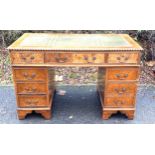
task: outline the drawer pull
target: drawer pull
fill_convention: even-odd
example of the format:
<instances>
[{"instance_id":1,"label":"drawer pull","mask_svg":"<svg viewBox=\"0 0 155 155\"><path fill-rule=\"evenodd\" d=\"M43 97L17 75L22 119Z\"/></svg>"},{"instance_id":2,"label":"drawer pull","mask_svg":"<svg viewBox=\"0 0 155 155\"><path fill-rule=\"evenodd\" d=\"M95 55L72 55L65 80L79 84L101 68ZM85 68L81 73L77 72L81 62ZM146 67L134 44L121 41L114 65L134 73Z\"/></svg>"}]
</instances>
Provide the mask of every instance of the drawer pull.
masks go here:
<instances>
[{"instance_id":1,"label":"drawer pull","mask_svg":"<svg viewBox=\"0 0 155 155\"><path fill-rule=\"evenodd\" d=\"M23 60L26 61L26 57L22 57Z\"/></svg>"},{"instance_id":2,"label":"drawer pull","mask_svg":"<svg viewBox=\"0 0 155 155\"><path fill-rule=\"evenodd\" d=\"M33 73L32 72L31 79L34 79L36 75L37 74Z\"/></svg>"},{"instance_id":3,"label":"drawer pull","mask_svg":"<svg viewBox=\"0 0 155 155\"><path fill-rule=\"evenodd\" d=\"M36 73L31 73L33 74L29 76L28 73L23 73L23 75L26 79L31 80L35 78L36 77Z\"/></svg>"},{"instance_id":4,"label":"drawer pull","mask_svg":"<svg viewBox=\"0 0 155 155\"><path fill-rule=\"evenodd\" d=\"M114 104L118 105L122 105L126 103L123 101L116 100L115 102L114 100Z\"/></svg>"},{"instance_id":5,"label":"drawer pull","mask_svg":"<svg viewBox=\"0 0 155 155\"><path fill-rule=\"evenodd\" d=\"M122 89L115 88L114 90L119 94L121 95L122 94L126 92L126 88L122 88Z\"/></svg>"},{"instance_id":6,"label":"drawer pull","mask_svg":"<svg viewBox=\"0 0 155 155\"><path fill-rule=\"evenodd\" d=\"M84 60L88 61L86 60L88 60L88 56L84 56Z\"/></svg>"},{"instance_id":7,"label":"drawer pull","mask_svg":"<svg viewBox=\"0 0 155 155\"><path fill-rule=\"evenodd\" d=\"M59 63L64 63L68 60L67 57L61 58L56 57L55 60Z\"/></svg>"},{"instance_id":8,"label":"drawer pull","mask_svg":"<svg viewBox=\"0 0 155 155\"><path fill-rule=\"evenodd\" d=\"M34 60L35 57L33 56L32 55L30 59L33 60Z\"/></svg>"},{"instance_id":9,"label":"drawer pull","mask_svg":"<svg viewBox=\"0 0 155 155\"><path fill-rule=\"evenodd\" d=\"M94 63L92 62L96 60L96 57L94 57L96 56L92 57L92 61L88 61L89 59L89 57L88 56L84 56L84 60L88 62L86 63Z\"/></svg>"},{"instance_id":10,"label":"drawer pull","mask_svg":"<svg viewBox=\"0 0 155 155\"><path fill-rule=\"evenodd\" d=\"M96 60L96 57L93 57L93 60Z\"/></svg>"},{"instance_id":11,"label":"drawer pull","mask_svg":"<svg viewBox=\"0 0 155 155\"><path fill-rule=\"evenodd\" d=\"M30 105L34 105L38 103L38 100L35 101L29 100L27 102L26 100L26 104Z\"/></svg>"},{"instance_id":12,"label":"drawer pull","mask_svg":"<svg viewBox=\"0 0 155 155\"><path fill-rule=\"evenodd\" d=\"M36 92L37 88L25 88L25 91L31 93L32 93Z\"/></svg>"},{"instance_id":13,"label":"drawer pull","mask_svg":"<svg viewBox=\"0 0 155 155\"><path fill-rule=\"evenodd\" d=\"M28 77L28 73L23 73L23 75L26 79Z\"/></svg>"},{"instance_id":14,"label":"drawer pull","mask_svg":"<svg viewBox=\"0 0 155 155\"><path fill-rule=\"evenodd\" d=\"M127 78L128 76L128 74L120 75L122 74L115 74L118 79L123 80Z\"/></svg>"},{"instance_id":15,"label":"drawer pull","mask_svg":"<svg viewBox=\"0 0 155 155\"><path fill-rule=\"evenodd\" d=\"M123 55L115 58L120 62L121 63L122 63L128 60L129 58L129 56L125 56Z\"/></svg>"}]
</instances>

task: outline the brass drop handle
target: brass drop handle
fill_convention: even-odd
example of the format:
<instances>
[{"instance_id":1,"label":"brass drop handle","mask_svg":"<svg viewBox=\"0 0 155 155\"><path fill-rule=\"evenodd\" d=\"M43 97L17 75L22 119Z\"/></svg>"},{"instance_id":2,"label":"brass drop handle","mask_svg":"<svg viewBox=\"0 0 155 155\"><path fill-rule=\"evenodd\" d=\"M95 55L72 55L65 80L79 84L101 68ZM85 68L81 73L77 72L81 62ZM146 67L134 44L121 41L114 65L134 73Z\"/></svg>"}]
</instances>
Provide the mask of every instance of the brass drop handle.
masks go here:
<instances>
[{"instance_id":1,"label":"brass drop handle","mask_svg":"<svg viewBox=\"0 0 155 155\"><path fill-rule=\"evenodd\" d=\"M26 79L28 77L28 73L24 72L23 75Z\"/></svg>"},{"instance_id":2,"label":"brass drop handle","mask_svg":"<svg viewBox=\"0 0 155 155\"><path fill-rule=\"evenodd\" d=\"M25 88L26 92L27 91L31 90L29 88Z\"/></svg>"},{"instance_id":3,"label":"brass drop handle","mask_svg":"<svg viewBox=\"0 0 155 155\"><path fill-rule=\"evenodd\" d=\"M126 102L117 100L113 102L117 105L122 105Z\"/></svg>"},{"instance_id":4,"label":"brass drop handle","mask_svg":"<svg viewBox=\"0 0 155 155\"><path fill-rule=\"evenodd\" d=\"M25 90L31 93L35 92L37 89L35 88L25 88Z\"/></svg>"},{"instance_id":5,"label":"brass drop handle","mask_svg":"<svg viewBox=\"0 0 155 155\"><path fill-rule=\"evenodd\" d=\"M25 62L26 59L27 58L22 56L22 58Z\"/></svg>"},{"instance_id":6,"label":"brass drop handle","mask_svg":"<svg viewBox=\"0 0 155 155\"><path fill-rule=\"evenodd\" d=\"M61 58L57 57L55 58L58 63L65 63L67 61L67 57Z\"/></svg>"},{"instance_id":7,"label":"brass drop handle","mask_svg":"<svg viewBox=\"0 0 155 155\"><path fill-rule=\"evenodd\" d=\"M95 55L93 58L93 61L97 60L96 59Z\"/></svg>"},{"instance_id":8,"label":"brass drop handle","mask_svg":"<svg viewBox=\"0 0 155 155\"><path fill-rule=\"evenodd\" d=\"M32 92L36 92L37 88L32 88L32 90L31 88Z\"/></svg>"},{"instance_id":9,"label":"brass drop handle","mask_svg":"<svg viewBox=\"0 0 155 155\"><path fill-rule=\"evenodd\" d=\"M122 88L122 89L115 88L114 90L119 94L121 95L122 94L126 92L126 88Z\"/></svg>"},{"instance_id":10,"label":"brass drop handle","mask_svg":"<svg viewBox=\"0 0 155 155\"><path fill-rule=\"evenodd\" d=\"M34 60L36 58L34 56L30 54L29 56L29 53L26 57L26 55L21 54L21 58L25 61L27 61L27 57L30 59L28 60Z\"/></svg>"},{"instance_id":11,"label":"brass drop handle","mask_svg":"<svg viewBox=\"0 0 155 155\"><path fill-rule=\"evenodd\" d=\"M128 60L129 58L129 56L125 56L123 55L115 58L118 60L119 60L120 63L124 63L123 62Z\"/></svg>"},{"instance_id":12,"label":"brass drop handle","mask_svg":"<svg viewBox=\"0 0 155 155\"><path fill-rule=\"evenodd\" d=\"M115 74L117 78L120 78L120 74Z\"/></svg>"},{"instance_id":13,"label":"brass drop handle","mask_svg":"<svg viewBox=\"0 0 155 155\"><path fill-rule=\"evenodd\" d=\"M31 73L33 74L29 76L28 73L24 72L23 75L26 79L31 80L35 78L36 77L36 73Z\"/></svg>"},{"instance_id":14,"label":"brass drop handle","mask_svg":"<svg viewBox=\"0 0 155 155\"><path fill-rule=\"evenodd\" d=\"M36 77L36 73L32 73L31 78L32 79L34 79Z\"/></svg>"},{"instance_id":15,"label":"brass drop handle","mask_svg":"<svg viewBox=\"0 0 155 155\"><path fill-rule=\"evenodd\" d=\"M91 63L93 62L89 61L88 62L89 58L88 56L84 56L84 60L88 61L87 62L87 63ZM95 61L96 59L96 57L94 55L92 58L92 61Z\"/></svg>"},{"instance_id":16,"label":"brass drop handle","mask_svg":"<svg viewBox=\"0 0 155 155\"><path fill-rule=\"evenodd\" d=\"M130 57L125 57L124 60L128 60L129 58Z\"/></svg>"},{"instance_id":17,"label":"brass drop handle","mask_svg":"<svg viewBox=\"0 0 155 155\"><path fill-rule=\"evenodd\" d=\"M115 74L117 78L120 78L118 79L123 80L127 78L128 76L128 74L120 75L122 74Z\"/></svg>"},{"instance_id":18,"label":"brass drop handle","mask_svg":"<svg viewBox=\"0 0 155 155\"><path fill-rule=\"evenodd\" d=\"M27 103L25 104L34 105L38 103L38 100L32 101L33 100L29 100L25 102Z\"/></svg>"},{"instance_id":19,"label":"brass drop handle","mask_svg":"<svg viewBox=\"0 0 155 155\"><path fill-rule=\"evenodd\" d=\"M88 61L86 60L88 60L88 56L84 56L84 60Z\"/></svg>"},{"instance_id":20,"label":"brass drop handle","mask_svg":"<svg viewBox=\"0 0 155 155\"><path fill-rule=\"evenodd\" d=\"M33 56L31 56L30 59L33 60L36 58Z\"/></svg>"}]
</instances>

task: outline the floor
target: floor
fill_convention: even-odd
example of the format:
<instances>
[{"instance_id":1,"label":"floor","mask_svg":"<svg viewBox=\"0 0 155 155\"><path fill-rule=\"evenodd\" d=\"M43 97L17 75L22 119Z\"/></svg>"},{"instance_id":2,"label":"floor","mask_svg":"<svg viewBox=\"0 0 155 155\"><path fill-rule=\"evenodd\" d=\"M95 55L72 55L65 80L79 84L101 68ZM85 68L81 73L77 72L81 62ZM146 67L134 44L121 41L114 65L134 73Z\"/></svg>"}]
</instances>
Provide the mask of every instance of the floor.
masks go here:
<instances>
[{"instance_id":1,"label":"floor","mask_svg":"<svg viewBox=\"0 0 155 155\"><path fill-rule=\"evenodd\" d=\"M14 89L12 86L0 86L0 123L9 124L141 124L146 123L148 124L155 123L155 87L151 86L139 86L138 89L135 120L128 120L125 115L119 113L113 115L110 119L106 120L101 120L101 107L98 95L96 91L96 86L61 86L57 87L57 91L54 99L52 112L53 116L51 120L45 120L38 114L31 114L27 116L25 120L18 120L16 113L16 103Z\"/></svg>"}]
</instances>

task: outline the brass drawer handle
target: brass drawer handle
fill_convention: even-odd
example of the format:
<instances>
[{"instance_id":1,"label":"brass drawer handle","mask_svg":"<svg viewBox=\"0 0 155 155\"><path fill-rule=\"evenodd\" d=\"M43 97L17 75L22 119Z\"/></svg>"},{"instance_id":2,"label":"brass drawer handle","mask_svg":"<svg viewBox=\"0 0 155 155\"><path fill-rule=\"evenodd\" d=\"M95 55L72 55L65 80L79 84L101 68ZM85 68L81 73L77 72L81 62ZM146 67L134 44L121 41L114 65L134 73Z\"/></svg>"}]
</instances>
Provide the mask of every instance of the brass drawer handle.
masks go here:
<instances>
[{"instance_id":1,"label":"brass drawer handle","mask_svg":"<svg viewBox=\"0 0 155 155\"><path fill-rule=\"evenodd\" d=\"M28 73L24 72L23 75L27 80L31 80L35 78L36 77L36 73L32 73L30 76Z\"/></svg>"},{"instance_id":2,"label":"brass drawer handle","mask_svg":"<svg viewBox=\"0 0 155 155\"><path fill-rule=\"evenodd\" d=\"M97 60L96 59L95 55L93 58L93 61Z\"/></svg>"},{"instance_id":3,"label":"brass drawer handle","mask_svg":"<svg viewBox=\"0 0 155 155\"><path fill-rule=\"evenodd\" d=\"M126 92L126 88L122 88L122 89L115 88L114 90L120 95Z\"/></svg>"},{"instance_id":4,"label":"brass drawer handle","mask_svg":"<svg viewBox=\"0 0 155 155\"><path fill-rule=\"evenodd\" d=\"M84 59L86 61L88 62L86 63L93 63L96 59L96 57L94 56L92 57L92 61L88 61L89 59L89 57L88 56L84 56L83 60Z\"/></svg>"},{"instance_id":5,"label":"brass drawer handle","mask_svg":"<svg viewBox=\"0 0 155 155\"><path fill-rule=\"evenodd\" d=\"M33 60L36 58L33 56L31 56L30 59Z\"/></svg>"},{"instance_id":6,"label":"brass drawer handle","mask_svg":"<svg viewBox=\"0 0 155 155\"><path fill-rule=\"evenodd\" d=\"M120 75L122 74L115 74L115 75L118 79L123 80L127 78L128 76L128 74Z\"/></svg>"},{"instance_id":7,"label":"brass drawer handle","mask_svg":"<svg viewBox=\"0 0 155 155\"><path fill-rule=\"evenodd\" d=\"M32 73L31 78L32 79L34 79L36 77L36 73Z\"/></svg>"},{"instance_id":8,"label":"brass drawer handle","mask_svg":"<svg viewBox=\"0 0 155 155\"><path fill-rule=\"evenodd\" d=\"M27 103L26 104L30 105L34 105L38 103L38 100L32 101L33 100L29 100L25 102Z\"/></svg>"},{"instance_id":9,"label":"brass drawer handle","mask_svg":"<svg viewBox=\"0 0 155 155\"><path fill-rule=\"evenodd\" d=\"M115 102L114 100L114 104L118 105L122 105L126 103L123 101L116 100Z\"/></svg>"},{"instance_id":10,"label":"brass drawer handle","mask_svg":"<svg viewBox=\"0 0 155 155\"><path fill-rule=\"evenodd\" d=\"M20 55L22 60L25 62L30 62L36 58L33 56L34 55L28 54L26 55L22 54Z\"/></svg>"},{"instance_id":11,"label":"brass drawer handle","mask_svg":"<svg viewBox=\"0 0 155 155\"><path fill-rule=\"evenodd\" d=\"M115 58L121 63L123 63L129 59L129 56L127 56L121 55L123 56L119 56Z\"/></svg>"},{"instance_id":12,"label":"brass drawer handle","mask_svg":"<svg viewBox=\"0 0 155 155\"><path fill-rule=\"evenodd\" d=\"M36 92L37 88L25 88L25 91L31 93L32 93Z\"/></svg>"},{"instance_id":13,"label":"brass drawer handle","mask_svg":"<svg viewBox=\"0 0 155 155\"><path fill-rule=\"evenodd\" d=\"M61 58L56 57L55 60L59 63L64 63L68 60L67 57Z\"/></svg>"}]
</instances>

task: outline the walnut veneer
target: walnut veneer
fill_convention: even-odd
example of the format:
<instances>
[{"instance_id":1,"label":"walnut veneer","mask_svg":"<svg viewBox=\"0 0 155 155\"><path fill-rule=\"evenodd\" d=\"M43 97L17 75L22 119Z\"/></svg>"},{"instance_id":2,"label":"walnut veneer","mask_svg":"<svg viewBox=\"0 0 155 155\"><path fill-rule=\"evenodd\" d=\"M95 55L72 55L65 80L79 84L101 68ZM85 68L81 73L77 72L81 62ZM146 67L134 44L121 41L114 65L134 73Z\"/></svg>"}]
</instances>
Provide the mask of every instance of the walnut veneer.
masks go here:
<instances>
[{"instance_id":1,"label":"walnut veneer","mask_svg":"<svg viewBox=\"0 0 155 155\"><path fill-rule=\"evenodd\" d=\"M26 33L12 44L9 48L11 60L17 101L17 110L19 119L24 119L26 115L34 111L41 114L46 119L50 119L51 117L52 100L54 95L55 88L54 79L54 71L53 67L62 66L70 67L71 66L78 66L85 67L94 66L98 67L98 79L97 86L102 106L102 118L107 119L114 113L119 111L124 114L130 119L134 118L136 98L137 84L139 76L140 54L141 47L131 38L125 34L106 34L108 35L100 34L52 34Z\"/></svg>"}]
</instances>

